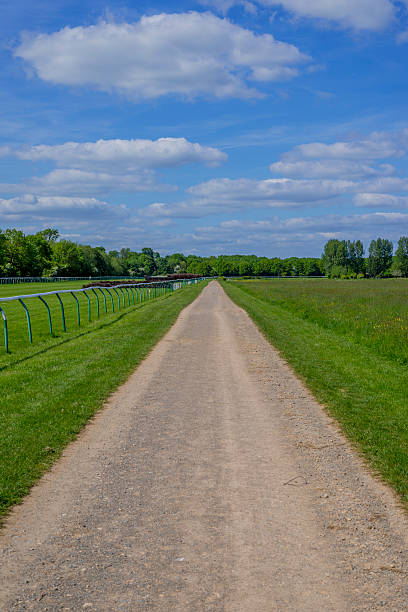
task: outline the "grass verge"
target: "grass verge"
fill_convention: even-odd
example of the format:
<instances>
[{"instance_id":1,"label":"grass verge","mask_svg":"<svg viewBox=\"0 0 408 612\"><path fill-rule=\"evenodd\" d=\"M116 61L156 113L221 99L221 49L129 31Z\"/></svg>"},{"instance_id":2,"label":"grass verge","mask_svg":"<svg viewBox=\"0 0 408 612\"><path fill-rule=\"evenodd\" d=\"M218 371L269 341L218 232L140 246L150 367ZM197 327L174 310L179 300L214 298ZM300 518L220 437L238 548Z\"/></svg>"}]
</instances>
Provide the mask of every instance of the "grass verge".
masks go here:
<instances>
[{"instance_id":1,"label":"grass verge","mask_svg":"<svg viewBox=\"0 0 408 612\"><path fill-rule=\"evenodd\" d=\"M86 422L101 406L106 397L122 383L175 321L180 311L197 297L205 285L202 284L186 287L169 295L127 310L108 315L100 321L56 344L44 344L41 349L34 347L1 369L0 374L0 417L2 425L0 431L0 516L5 514L12 505L18 503L44 471L54 462L68 442L74 439Z\"/></svg>"},{"instance_id":2,"label":"grass verge","mask_svg":"<svg viewBox=\"0 0 408 612\"><path fill-rule=\"evenodd\" d=\"M63 303L66 327L66 333L63 329L61 307L56 295L51 295L44 297L50 309L53 334L50 334L48 315L45 305L36 298L27 298L23 301L29 309L32 331L32 346L29 342L28 329L25 311L23 307L18 301L6 302L0 302L0 306L6 314L8 323L9 347L9 353L5 353L5 342L3 321L0 316L0 368L14 359L20 359L22 354L26 352L31 355L33 346L37 345L43 348L44 343L55 344L73 333L77 335L78 327L76 299L70 294L61 293L60 297ZM119 309L116 292L112 291L113 303L109 295L105 290L105 299L99 291L95 294L91 289L87 293L89 299L91 320L89 322L88 300L84 293L76 293L80 315L80 329L85 328L105 318L106 314L110 314ZM14 296L54 291L66 291L83 288L84 281L65 282L40 284L41 283L5 285L0 285L0 298ZM123 295L119 289L121 308L128 308L128 301L133 305L134 294L124 291ZM123 307L123 297L125 297L125 304ZM98 301L99 303L99 317L98 314Z\"/></svg>"},{"instance_id":3,"label":"grass verge","mask_svg":"<svg viewBox=\"0 0 408 612\"><path fill-rule=\"evenodd\" d=\"M358 343L355 338L344 336L307 320L284 308L253 295L249 286L241 287L239 283L223 281L222 285L228 295L236 304L245 309L264 335L281 353L288 362L303 379L316 397L338 421L345 433L365 455L371 465L397 492L406 506L408 505L408 370L406 366L383 356L372 348Z\"/></svg>"}]
</instances>

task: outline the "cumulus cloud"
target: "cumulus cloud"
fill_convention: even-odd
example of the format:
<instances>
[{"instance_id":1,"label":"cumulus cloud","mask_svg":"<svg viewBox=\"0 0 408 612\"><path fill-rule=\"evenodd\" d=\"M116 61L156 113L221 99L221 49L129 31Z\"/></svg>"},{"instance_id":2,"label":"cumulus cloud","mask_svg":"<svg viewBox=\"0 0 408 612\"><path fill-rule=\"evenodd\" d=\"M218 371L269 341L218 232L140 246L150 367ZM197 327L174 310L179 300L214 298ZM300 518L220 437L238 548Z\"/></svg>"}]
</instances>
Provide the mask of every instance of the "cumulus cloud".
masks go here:
<instances>
[{"instance_id":1,"label":"cumulus cloud","mask_svg":"<svg viewBox=\"0 0 408 612\"><path fill-rule=\"evenodd\" d=\"M408 191L408 178L401 177L381 177L366 181L361 181L358 185L357 191L361 192L380 193L386 194L387 193L395 193Z\"/></svg>"},{"instance_id":2,"label":"cumulus cloud","mask_svg":"<svg viewBox=\"0 0 408 612\"><path fill-rule=\"evenodd\" d=\"M408 196L399 196L383 193L360 193L355 196L354 202L357 206L364 207L396 208L408 208Z\"/></svg>"},{"instance_id":3,"label":"cumulus cloud","mask_svg":"<svg viewBox=\"0 0 408 612\"><path fill-rule=\"evenodd\" d=\"M73 86L89 86L108 92L115 91L135 100L154 98L169 94L181 95L188 98L202 95L220 98L246 98L259 97L260 92L248 83L284 80L298 75L298 66L309 59L293 45L275 40L271 34L257 34L209 13L190 12L175 14L160 14L149 17L142 17L137 23L102 23L87 27L65 28L55 33L24 37L14 54L33 67L39 78L52 83Z\"/></svg>"},{"instance_id":4,"label":"cumulus cloud","mask_svg":"<svg viewBox=\"0 0 408 612\"><path fill-rule=\"evenodd\" d=\"M155 141L138 139L132 140L101 140L94 142L69 142L59 145L38 145L12 151L7 148L7 154L21 159L35 162L45 160L54 162L58 167L42 177L34 177L20 184L0 184L0 189L8 193L32 193L44 195L99 195L114 191L140 192L145 191L174 191L176 187L158 183L155 177L155 170L178 167L191 163L201 163L211 167L218 165L227 159L227 155L216 148L203 146L198 143L190 142L184 138L161 138Z\"/></svg>"},{"instance_id":5,"label":"cumulus cloud","mask_svg":"<svg viewBox=\"0 0 408 612\"><path fill-rule=\"evenodd\" d=\"M337 180L317 180L268 179L259 181L250 179L225 179L215 179L190 187L187 191L189 198L185 201L170 204L160 203L153 203L145 209L144 214L157 217L203 217L210 214L229 211L246 210L257 208L289 208L300 207L306 204L321 204L346 193L353 193L356 184L351 181Z\"/></svg>"},{"instance_id":6,"label":"cumulus cloud","mask_svg":"<svg viewBox=\"0 0 408 612\"><path fill-rule=\"evenodd\" d=\"M91 195L102 195L114 192L175 191L177 187L157 183L152 173L148 171L131 174L118 174L106 172L90 171L75 169L56 169L41 177L34 177L27 181L17 184L0 184L0 190L9 193L31 193L39 195L68 195L72 196Z\"/></svg>"},{"instance_id":7,"label":"cumulus cloud","mask_svg":"<svg viewBox=\"0 0 408 612\"><path fill-rule=\"evenodd\" d=\"M262 0L262 4L269 6L280 6L300 17L321 19L337 23L344 27L360 30L380 30L390 24L393 18L395 10L394 5L388 0L309 0L306 2L302 0Z\"/></svg>"},{"instance_id":8,"label":"cumulus cloud","mask_svg":"<svg viewBox=\"0 0 408 612\"><path fill-rule=\"evenodd\" d=\"M118 222L129 216L129 210L124 206L116 206L94 198L75 198L58 196L52 197L40 197L30 194L25 194L21 196L8 199L0 199L0 220L5 226L22 223L27 224L44 221L46 224L59 223L70 219L76 223L86 221L94 223L101 222L107 223Z\"/></svg>"},{"instance_id":9,"label":"cumulus cloud","mask_svg":"<svg viewBox=\"0 0 408 612\"><path fill-rule=\"evenodd\" d=\"M83 169L84 165L88 168L107 169L112 171L112 166L119 168L123 171L129 172L143 168L170 168L192 163L202 163L213 167L227 160L227 155L217 149L190 142L184 138L160 138L155 141L143 139L125 140L118 139L112 140L99 140L95 142L69 142L59 145L37 145L16 152L15 155L20 158L34 161L43 160L53 160L59 167Z\"/></svg>"},{"instance_id":10,"label":"cumulus cloud","mask_svg":"<svg viewBox=\"0 0 408 612\"><path fill-rule=\"evenodd\" d=\"M215 225L196 228L189 238L189 243L198 246L198 250L210 253L234 253L238 251L244 253L254 253L262 255L287 257L295 255L302 256L320 256L325 243L329 238L348 239L362 239L367 247L370 240L380 235L385 235L395 241L400 237L402 228L408 223L408 213L379 212L375 213L344 215L324 215L286 219L275 217L265 220L255 221L231 220Z\"/></svg>"},{"instance_id":11,"label":"cumulus cloud","mask_svg":"<svg viewBox=\"0 0 408 612\"><path fill-rule=\"evenodd\" d=\"M124 244L151 245L162 254L177 251L207 255L215 254L254 253L259 255L287 257L295 255L302 256L320 256L325 243L329 238L350 239L363 239L367 248L370 240L380 235L385 235L395 241L400 237L401 227L408 223L408 214L400 213L369 213L343 216L339 215L305 216L286 219L276 216L267 219L255 221L232 219L215 225L199 226L187 231L168 231L159 225L149 223L149 227L140 219L130 219L126 224L118 222L108 229L101 226L94 230L84 225L80 235L73 233L64 235L73 239L87 242L104 244L107 248L119 248Z\"/></svg>"},{"instance_id":12,"label":"cumulus cloud","mask_svg":"<svg viewBox=\"0 0 408 612\"><path fill-rule=\"evenodd\" d=\"M299 145L281 156L281 160L271 164L270 168L273 173L282 175L282 178L259 180L242 178L238 179L223 178L210 180L190 187L186 190L187 199L174 203L156 202L147 207L143 213L153 218L197 218L219 213L256 209L328 206L352 204L351 197L366 193L361 199L355 198L355 204L368 206L371 201L374 208L379 206L378 194L384 194L383 202L391 194L404 194L408 192L408 177L398 176L394 165L377 162L385 157L399 158L406 154L408 147L408 129L397 133L376 132L362 138L326 144L317 142ZM402 202L391 197L389 201ZM374 194L372 200L366 194Z\"/></svg>"},{"instance_id":13,"label":"cumulus cloud","mask_svg":"<svg viewBox=\"0 0 408 612\"><path fill-rule=\"evenodd\" d=\"M353 139L327 144L320 142L315 142L298 145L282 156L282 161L295 161L319 158L337 160L352 160L361 161L391 158L399 158L406 154L408 147L408 129L405 129L398 133L384 132L374 132L364 138L358 139Z\"/></svg>"},{"instance_id":14,"label":"cumulus cloud","mask_svg":"<svg viewBox=\"0 0 408 612\"><path fill-rule=\"evenodd\" d=\"M344 160L320 159L322 160L300 161L281 161L270 164L270 169L272 173L294 178L304 177L313 179L320 178L347 178L353 180L364 178L380 176L389 176L395 174L395 168L389 164L384 164L373 166L363 163Z\"/></svg>"},{"instance_id":15,"label":"cumulus cloud","mask_svg":"<svg viewBox=\"0 0 408 612\"><path fill-rule=\"evenodd\" d=\"M288 178L268 179L259 181L248 179L216 179L191 187L187 190L189 194L198 199L211 200L228 203L245 202L249 204L263 202L273 206L275 201L297 202L311 201L333 197L353 188L354 184L350 181L340 181L322 180L318 181L308 180L295 180Z\"/></svg>"},{"instance_id":16,"label":"cumulus cloud","mask_svg":"<svg viewBox=\"0 0 408 612\"><path fill-rule=\"evenodd\" d=\"M322 20L335 23L343 27L359 30L381 30L392 22L395 12L395 5L389 0L274 0L256 0L257 5L275 8L283 8L298 17ZM245 4L240 0L202 0L201 4L210 5L225 12L234 5L240 5Z\"/></svg>"}]
</instances>

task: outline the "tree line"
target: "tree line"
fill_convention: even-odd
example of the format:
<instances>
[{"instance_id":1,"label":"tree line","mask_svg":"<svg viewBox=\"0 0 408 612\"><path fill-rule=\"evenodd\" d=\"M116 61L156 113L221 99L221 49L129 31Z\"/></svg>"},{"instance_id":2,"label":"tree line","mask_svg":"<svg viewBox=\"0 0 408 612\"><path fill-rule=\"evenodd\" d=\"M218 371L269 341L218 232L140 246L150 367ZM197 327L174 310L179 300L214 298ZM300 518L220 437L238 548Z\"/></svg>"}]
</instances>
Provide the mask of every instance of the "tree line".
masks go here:
<instances>
[{"instance_id":1,"label":"tree line","mask_svg":"<svg viewBox=\"0 0 408 612\"><path fill-rule=\"evenodd\" d=\"M380 237L370 243L367 257L364 257L365 253L363 243L359 240L355 241L331 239L326 243L322 256L322 267L326 275L332 278L361 278L365 276L373 278L390 277L408 277L408 237L403 236L399 239L395 254L392 241Z\"/></svg>"},{"instance_id":2,"label":"tree line","mask_svg":"<svg viewBox=\"0 0 408 612\"><path fill-rule=\"evenodd\" d=\"M81 277L98 276L147 276L177 273L191 273L206 276L216 276L220 275L231 276L319 276L323 274L320 258L302 258L292 257L287 259L260 257L253 255L232 255L204 257L174 253L163 257L151 248L142 248L139 252L126 248L107 252L103 246L93 247L60 238L58 230L49 228L34 234L26 234L16 229L0 230L0 276L6 277L23 276L77 276Z\"/></svg>"},{"instance_id":3,"label":"tree line","mask_svg":"<svg viewBox=\"0 0 408 612\"><path fill-rule=\"evenodd\" d=\"M372 241L366 258L362 242L331 239L326 244L321 258L297 257L283 258L270 258L251 255L225 255L205 257L175 253L163 257L151 248L143 248L139 251L124 248L107 252L103 246L92 247L61 238L58 230L49 228L34 234L24 234L21 230L13 229L0 230L0 276L49 276L76 276L80 277L111 276L147 276L180 273L191 273L206 276L314 276L327 275L332 278L342 278L400 276L408 276L408 237L401 237L394 255L392 241L381 238Z\"/></svg>"}]
</instances>

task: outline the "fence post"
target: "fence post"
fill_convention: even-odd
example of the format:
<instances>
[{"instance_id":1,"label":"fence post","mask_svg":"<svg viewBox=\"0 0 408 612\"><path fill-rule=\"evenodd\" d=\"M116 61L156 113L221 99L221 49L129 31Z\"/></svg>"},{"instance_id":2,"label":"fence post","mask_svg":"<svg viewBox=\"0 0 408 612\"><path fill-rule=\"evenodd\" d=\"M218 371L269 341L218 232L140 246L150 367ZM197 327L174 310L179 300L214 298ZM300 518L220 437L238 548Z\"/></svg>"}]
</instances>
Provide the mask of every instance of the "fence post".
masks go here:
<instances>
[{"instance_id":1,"label":"fence post","mask_svg":"<svg viewBox=\"0 0 408 612\"><path fill-rule=\"evenodd\" d=\"M65 314L64 309L63 303L58 293L56 293L56 295L60 303L62 316L63 331L66 332Z\"/></svg>"},{"instance_id":2,"label":"fence post","mask_svg":"<svg viewBox=\"0 0 408 612\"><path fill-rule=\"evenodd\" d=\"M91 304L90 299L86 291L83 291L88 301L88 320L90 323L91 319Z\"/></svg>"},{"instance_id":3,"label":"fence post","mask_svg":"<svg viewBox=\"0 0 408 612\"><path fill-rule=\"evenodd\" d=\"M18 300L21 304L25 310L26 314L28 327L29 339L30 345L32 342L32 333L30 316L29 311L27 307L20 297Z\"/></svg>"},{"instance_id":4,"label":"fence post","mask_svg":"<svg viewBox=\"0 0 408 612\"><path fill-rule=\"evenodd\" d=\"M98 320L100 316L99 303L99 299L97 294L95 290L95 289L92 288L92 292L95 294L97 303L97 316Z\"/></svg>"},{"instance_id":5,"label":"fence post","mask_svg":"<svg viewBox=\"0 0 408 612\"><path fill-rule=\"evenodd\" d=\"M3 319L4 325L5 346L5 350L8 354L8 333L7 318L5 313L3 309L0 306L0 311Z\"/></svg>"},{"instance_id":6,"label":"fence post","mask_svg":"<svg viewBox=\"0 0 408 612\"><path fill-rule=\"evenodd\" d=\"M125 287L124 290L126 291L128 303L128 306L130 306L130 302L129 291L127 287Z\"/></svg>"},{"instance_id":7,"label":"fence post","mask_svg":"<svg viewBox=\"0 0 408 612\"><path fill-rule=\"evenodd\" d=\"M106 290L110 296L112 305L112 310L113 314L115 312L114 303L113 297L109 289L107 287Z\"/></svg>"},{"instance_id":8,"label":"fence post","mask_svg":"<svg viewBox=\"0 0 408 612\"><path fill-rule=\"evenodd\" d=\"M99 288L100 292L101 292L104 299L105 315L107 312L107 307L106 296L102 288Z\"/></svg>"},{"instance_id":9,"label":"fence post","mask_svg":"<svg viewBox=\"0 0 408 612\"><path fill-rule=\"evenodd\" d=\"M113 291L116 293L118 302L118 307L119 311L121 309L120 298L119 294L115 287L112 287Z\"/></svg>"},{"instance_id":10,"label":"fence post","mask_svg":"<svg viewBox=\"0 0 408 612\"><path fill-rule=\"evenodd\" d=\"M80 326L80 312L79 301L75 294L72 291L71 294L74 299L75 299L77 307L77 316L78 326Z\"/></svg>"},{"instance_id":11,"label":"fence post","mask_svg":"<svg viewBox=\"0 0 408 612\"><path fill-rule=\"evenodd\" d=\"M117 289L121 292L122 296L123 306L125 309L125 298L123 289L121 287L117 287Z\"/></svg>"},{"instance_id":12,"label":"fence post","mask_svg":"<svg viewBox=\"0 0 408 612\"><path fill-rule=\"evenodd\" d=\"M47 309L49 322L50 333L51 337L53 335L52 322L50 309L48 303L40 296L38 296L41 302L43 302Z\"/></svg>"}]
</instances>

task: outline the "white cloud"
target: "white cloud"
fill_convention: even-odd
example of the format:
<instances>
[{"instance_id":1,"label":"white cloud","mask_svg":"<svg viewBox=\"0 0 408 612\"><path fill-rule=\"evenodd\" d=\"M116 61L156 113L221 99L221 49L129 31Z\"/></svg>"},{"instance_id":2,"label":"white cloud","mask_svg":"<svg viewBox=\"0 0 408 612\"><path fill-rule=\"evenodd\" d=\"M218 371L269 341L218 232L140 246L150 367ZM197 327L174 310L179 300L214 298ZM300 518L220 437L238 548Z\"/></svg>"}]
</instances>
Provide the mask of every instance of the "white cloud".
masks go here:
<instances>
[{"instance_id":1,"label":"white cloud","mask_svg":"<svg viewBox=\"0 0 408 612\"><path fill-rule=\"evenodd\" d=\"M87 168L106 169L112 172L112 166L124 172L129 172L143 168L169 168L191 163L203 163L210 166L214 166L226 161L228 155L215 148L203 146L198 143L192 143L183 138L160 138L155 141L142 139L126 140L99 140L95 142L69 142L59 145L39 145L18 151L14 154L19 158L35 161L40 160L54 160L59 167L80 169Z\"/></svg>"},{"instance_id":2,"label":"white cloud","mask_svg":"<svg viewBox=\"0 0 408 612\"><path fill-rule=\"evenodd\" d=\"M354 162L345 160L321 159L322 160L300 161L281 161L270 164L270 169L272 173L282 175L293 178L303 177L312 179L321 178L347 178L351 180L379 176L386 176L393 175L395 171L394 167L388 164L383 164L376 166L372 166L359 162Z\"/></svg>"},{"instance_id":3,"label":"white cloud","mask_svg":"<svg viewBox=\"0 0 408 612\"><path fill-rule=\"evenodd\" d=\"M41 177L34 177L20 184L0 184L1 191L9 193L32 193L44 195L101 195L114 191L138 192L143 191L174 191L176 187L158 183L155 178L155 169L172 168L190 163L202 163L208 166L216 166L227 159L227 155L217 149L190 142L183 138L161 138L155 141L147 140L100 140L96 142L69 142L59 145L38 145L14 151L7 149L7 153L20 159L34 161L49 160L55 162L58 168Z\"/></svg>"},{"instance_id":4,"label":"white cloud","mask_svg":"<svg viewBox=\"0 0 408 612\"><path fill-rule=\"evenodd\" d=\"M335 23L344 27L359 30L381 30L392 22L395 12L395 5L389 0L255 0L258 5L274 8L281 7L298 17L317 19ZM232 6L245 4L240 0L201 0L202 4L212 6L223 12L228 11Z\"/></svg>"},{"instance_id":5,"label":"white cloud","mask_svg":"<svg viewBox=\"0 0 408 612\"><path fill-rule=\"evenodd\" d=\"M79 223L86 221L94 223L99 222L109 223L118 222L129 216L129 210L124 206L115 206L103 201L92 198L74 198L58 196L52 197L37 197L31 194L27 194L9 199L0 199L0 221L5 225L19 224L22 222L26 224L43 221L48 225L69 220Z\"/></svg>"},{"instance_id":6,"label":"white cloud","mask_svg":"<svg viewBox=\"0 0 408 612\"><path fill-rule=\"evenodd\" d=\"M84 171L76 169L56 169L41 177L34 177L27 181L17 184L0 184L0 191L7 193L31 193L39 195L68 195L72 196L89 195L102 195L113 192L175 191L176 187L155 182L153 174L148 171L130 174L117 174L105 172L89 171Z\"/></svg>"},{"instance_id":7,"label":"white cloud","mask_svg":"<svg viewBox=\"0 0 408 612\"><path fill-rule=\"evenodd\" d=\"M203 217L210 214L228 211L247 210L255 208L290 208L303 206L307 204L321 204L346 193L351 193L355 191L355 184L351 181L337 180L293 180L285 177L284 179L269 179L260 181L248 179L215 179L190 187L187 191L189 198L185 201L171 204L159 203L152 204L145 209L144 215L160 217Z\"/></svg>"},{"instance_id":8,"label":"white cloud","mask_svg":"<svg viewBox=\"0 0 408 612\"><path fill-rule=\"evenodd\" d=\"M269 6L280 6L300 17L313 18L335 22L346 28L351 28L359 30L380 30L390 24L394 16L395 7L389 0L282 0L278 1L274 0L262 0L262 4Z\"/></svg>"},{"instance_id":9,"label":"white cloud","mask_svg":"<svg viewBox=\"0 0 408 612\"><path fill-rule=\"evenodd\" d=\"M350 181L312 180L295 180L288 178L268 179L259 181L248 179L216 179L191 187L187 190L189 194L198 199L211 200L228 203L245 202L250 206L253 201L254 205L264 202L272 206L275 201L300 202L311 201L333 197L353 188L354 184Z\"/></svg>"},{"instance_id":10,"label":"white cloud","mask_svg":"<svg viewBox=\"0 0 408 612\"><path fill-rule=\"evenodd\" d=\"M116 91L136 100L154 98L169 94L193 97L202 95L220 98L244 98L259 97L260 93L247 84L251 81L271 81L282 80L296 76L298 72L297 66L308 59L293 45L277 41L269 34L257 34L209 13L190 12L178 14L160 14L149 17L142 17L139 22L128 24L102 23L88 27L65 28L55 33L24 37L15 54L32 66L40 78L51 83L75 86L89 86L108 92Z\"/></svg>"},{"instance_id":11,"label":"white cloud","mask_svg":"<svg viewBox=\"0 0 408 612\"><path fill-rule=\"evenodd\" d=\"M357 206L364 207L396 208L408 208L408 196L397 196L389 194L381 193L359 193L354 197L354 202Z\"/></svg>"},{"instance_id":12,"label":"white cloud","mask_svg":"<svg viewBox=\"0 0 408 612\"><path fill-rule=\"evenodd\" d=\"M327 215L286 219L275 217L265 220L256 221L232 220L223 222L217 225L196 228L189 239L189 244L197 245L199 252L216 253L253 253L261 255L287 257L295 255L302 256L320 256L325 243L329 238L348 239L362 239L367 248L370 241L380 235L397 241L401 234L401 228L408 225L408 213L380 212L375 213L348 215Z\"/></svg>"},{"instance_id":13,"label":"white cloud","mask_svg":"<svg viewBox=\"0 0 408 612\"><path fill-rule=\"evenodd\" d=\"M377 160L386 157L396 158L405 155L408 148L408 130L403 130L397 133L375 132L363 138L326 144L318 142L300 145L282 155L281 160L270 165L271 171L284 177L260 180L242 178L233 180L228 178L215 179L195 185L186 190L187 196L186 200L173 203L155 202L146 208L142 213L153 218L193 218L234 211L247 211L253 209L283 208L352 205L351 197L360 194L402 194L408 192L408 177L396 176L396 170L392 165L385 163L378 164ZM373 206L378 207L373 198Z\"/></svg>"},{"instance_id":14,"label":"white cloud","mask_svg":"<svg viewBox=\"0 0 408 612\"><path fill-rule=\"evenodd\" d=\"M408 178L392 177L382 177L360 182L358 186L358 191L363 192L377 193L402 192L408 191Z\"/></svg>"},{"instance_id":15,"label":"white cloud","mask_svg":"<svg viewBox=\"0 0 408 612\"><path fill-rule=\"evenodd\" d=\"M408 147L408 129L405 129L398 133L382 132L375 132L364 138L345 141L341 141L330 144L319 142L298 145L282 156L282 161L295 161L320 158L324 159L351 160L363 161L381 159L401 157L406 154Z\"/></svg>"}]
</instances>

